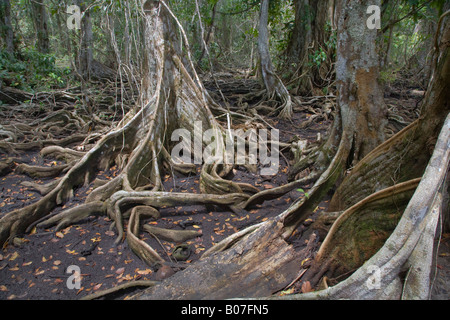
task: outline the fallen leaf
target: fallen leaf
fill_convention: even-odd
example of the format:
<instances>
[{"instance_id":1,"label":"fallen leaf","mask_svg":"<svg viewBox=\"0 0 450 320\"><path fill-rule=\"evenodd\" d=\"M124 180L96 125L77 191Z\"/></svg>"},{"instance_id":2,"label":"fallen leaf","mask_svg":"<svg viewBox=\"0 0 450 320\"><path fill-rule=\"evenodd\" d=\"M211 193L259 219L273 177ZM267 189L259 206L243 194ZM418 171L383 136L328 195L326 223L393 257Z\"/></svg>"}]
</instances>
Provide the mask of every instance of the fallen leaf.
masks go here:
<instances>
[{"instance_id":1,"label":"fallen leaf","mask_svg":"<svg viewBox=\"0 0 450 320\"><path fill-rule=\"evenodd\" d=\"M19 256L18 252L14 252L10 258L9 261L13 261Z\"/></svg>"},{"instance_id":2,"label":"fallen leaf","mask_svg":"<svg viewBox=\"0 0 450 320\"><path fill-rule=\"evenodd\" d=\"M56 266L57 266L61 264L61 261L60 260L56 260L52 263Z\"/></svg>"},{"instance_id":3,"label":"fallen leaf","mask_svg":"<svg viewBox=\"0 0 450 320\"><path fill-rule=\"evenodd\" d=\"M4 292L8 291L7 287L4 285L0 285L0 291L2 292Z\"/></svg>"},{"instance_id":4,"label":"fallen leaf","mask_svg":"<svg viewBox=\"0 0 450 320\"><path fill-rule=\"evenodd\" d=\"M35 276L43 274L45 271L46 270L39 270L39 267L34 274Z\"/></svg>"},{"instance_id":5,"label":"fallen leaf","mask_svg":"<svg viewBox=\"0 0 450 320\"><path fill-rule=\"evenodd\" d=\"M310 258L308 258L304 259L301 263L301 266L305 265L303 264L311 260Z\"/></svg>"},{"instance_id":6,"label":"fallen leaf","mask_svg":"<svg viewBox=\"0 0 450 320\"><path fill-rule=\"evenodd\" d=\"M123 278L124 280L129 281L134 279L134 277L129 274L128 274L124 277Z\"/></svg>"},{"instance_id":7,"label":"fallen leaf","mask_svg":"<svg viewBox=\"0 0 450 320\"><path fill-rule=\"evenodd\" d=\"M110 230L108 231L106 231L105 234L112 237L115 235L115 232Z\"/></svg>"},{"instance_id":8,"label":"fallen leaf","mask_svg":"<svg viewBox=\"0 0 450 320\"><path fill-rule=\"evenodd\" d=\"M285 290L281 292L280 292L279 296L283 296L293 294L295 292L295 288L292 287L292 288Z\"/></svg>"},{"instance_id":9,"label":"fallen leaf","mask_svg":"<svg viewBox=\"0 0 450 320\"><path fill-rule=\"evenodd\" d=\"M152 270L151 269L139 270L138 268L137 272L138 274L143 275L148 275L152 273Z\"/></svg>"},{"instance_id":10,"label":"fallen leaf","mask_svg":"<svg viewBox=\"0 0 450 320\"><path fill-rule=\"evenodd\" d=\"M313 290L309 281L307 281L303 283L301 287L301 292L304 293L312 292Z\"/></svg>"},{"instance_id":11,"label":"fallen leaf","mask_svg":"<svg viewBox=\"0 0 450 320\"><path fill-rule=\"evenodd\" d=\"M124 272L125 270L125 268L123 267L121 268L120 268L116 270L116 274L120 274Z\"/></svg>"},{"instance_id":12,"label":"fallen leaf","mask_svg":"<svg viewBox=\"0 0 450 320\"><path fill-rule=\"evenodd\" d=\"M102 285L102 283L98 283L100 284L95 285L93 288L94 291L98 290L98 288L99 290Z\"/></svg>"},{"instance_id":13,"label":"fallen leaf","mask_svg":"<svg viewBox=\"0 0 450 320\"><path fill-rule=\"evenodd\" d=\"M56 238L57 237L61 239L65 236L64 235L62 232L56 232L55 236L56 234Z\"/></svg>"}]
</instances>

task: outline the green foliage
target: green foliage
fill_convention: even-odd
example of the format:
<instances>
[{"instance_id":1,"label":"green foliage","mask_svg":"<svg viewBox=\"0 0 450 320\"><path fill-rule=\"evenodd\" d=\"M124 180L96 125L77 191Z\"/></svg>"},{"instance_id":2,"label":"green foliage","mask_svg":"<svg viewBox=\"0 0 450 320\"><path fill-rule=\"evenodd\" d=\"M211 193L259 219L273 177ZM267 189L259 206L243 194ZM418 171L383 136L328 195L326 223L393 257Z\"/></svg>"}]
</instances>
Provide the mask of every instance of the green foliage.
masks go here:
<instances>
[{"instance_id":1,"label":"green foliage","mask_svg":"<svg viewBox=\"0 0 450 320\"><path fill-rule=\"evenodd\" d=\"M269 24L271 37L270 42L272 59L275 65L279 65L283 63L282 57L288 46L292 32L295 26L295 13L291 1L285 1L275 0L269 2Z\"/></svg>"},{"instance_id":2,"label":"green foliage","mask_svg":"<svg viewBox=\"0 0 450 320\"><path fill-rule=\"evenodd\" d=\"M383 67L390 69L398 69L407 65L409 60L420 51L429 50L429 41L433 35L428 28L417 29L420 23L424 27L428 26L431 22L436 23L442 11L445 1L441 0L430 1L426 0L402 0L395 6L390 2L384 2L384 11L382 25L388 27L381 40L382 51L388 52L386 62L389 63ZM385 80L389 82L396 73L396 71L390 72L386 69ZM401 21L396 22L397 18ZM393 21L397 23L392 24Z\"/></svg>"},{"instance_id":3,"label":"green foliage","mask_svg":"<svg viewBox=\"0 0 450 320\"><path fill-rule=\"evenodd\" d=\"M321 47L312 54L309 55L309 65L312 66L320 67L320 65L328 59L335 62L336 57L336 53L337 41L336 32L332 30L331 26L328 21L325 29L327 34L330 34L329 39L325 43L325 47Z\"/></svg>"},{"instance_id":4,"label":"green foliage","mask_svg":"<svg viewBox=\"0 0 450 320\"><path fill-rule=\"evenodd\" d=\"M15 56L11 56L5 51L0 51L0 80L6 85L24 90L32 91L40 89L60 88L66 85L67 77L70 73L70 68L61 69L56 66L56 59L54 55L50 54L43 54L33 49L25 49Z\"/></svg>"}]
</instances>

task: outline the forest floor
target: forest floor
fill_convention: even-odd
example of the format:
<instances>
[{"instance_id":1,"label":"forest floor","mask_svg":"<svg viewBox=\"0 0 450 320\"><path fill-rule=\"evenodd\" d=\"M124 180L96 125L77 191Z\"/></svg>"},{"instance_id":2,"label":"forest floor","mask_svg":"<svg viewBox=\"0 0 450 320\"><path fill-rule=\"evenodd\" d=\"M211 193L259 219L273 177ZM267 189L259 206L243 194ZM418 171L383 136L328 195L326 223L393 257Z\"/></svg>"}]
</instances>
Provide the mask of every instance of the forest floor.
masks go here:
<instances>
[{"instance_id":1,"label":"forest floor","mask_svg":"<svg viewBox=\"0 0 450 320\"><path fill-rule=\"evenodd\" d=\"M0 251L0 300L12 300L16 299L29 300L43 299L48 300L75 299L128 282L138 280L158 280L159 274L136 256L130 249L125 241L117 246L114 245L116 233L110 230L111 221L107 216L92 217L57 232L53 228L33 230L30 234L24 236ZM280 198L266 202L238 215L216 206L190 206L161 208L161 218L157 221L147 221L147 223L164 228L200 230L202 235L197 238L187 242L191 249L189 260L180 264L181 269L198 260L202 253L226 237L248 226L277 215L289 207L291 203L308 191L308 186L304 186L303 191L294 190ZM31 178L14 171L0 178L0 216L38 200L42 196L37 192L21 185L22 181L36 181ZM307 108L295 111L293 122L280 120L274 117L267 119L275 128L280 129L280 142L288 142L295 136L313 143L317 138L318 133L324 136L332 120L312 122L307 128L301 129L295 126L313 115ZM233 172L232 181L249 183L261 190L273 188L287 183L290 156L287 152L280 159L280 166L277 176L265 177L250 172L240 165ZM438 299L448 299L450 288L450 237L444 234L440 241L439 253L436 260L437 268L436 287L431 298ZM173 176L168 174L164 178L164 186L167 191L199 193L199 167L196 175L185 176L177 173ZM400 109L409 110L414 109L421 97L396 90L386 97L387 102ZM314 215L303 223L290 241L299 250L304 247L308 238L308 227L320 212L327 209L327 199L317 207ZM43 159L38 150L25 152L15 157L18 162L31 165L52 166L59 164L55 159ZM156 239L147 234L141 236L163 257L168 261L172 261L171 252L177 244ZM57 207L53 213L81 204L93 188L92 184L75 190L75 196L62 207ZM67 273L67 268L73 265L78 266L82 272L81 289L69 289L66 282L73 273ZM111 179L119 172L115 166L99 175L104 179ZM132 291L124 292L108 298L126 299ZM0 161L6 158L8 154L0 154ZM45 184L51 180L42 179L39 183Z\"/></svg>"}]
</instances>

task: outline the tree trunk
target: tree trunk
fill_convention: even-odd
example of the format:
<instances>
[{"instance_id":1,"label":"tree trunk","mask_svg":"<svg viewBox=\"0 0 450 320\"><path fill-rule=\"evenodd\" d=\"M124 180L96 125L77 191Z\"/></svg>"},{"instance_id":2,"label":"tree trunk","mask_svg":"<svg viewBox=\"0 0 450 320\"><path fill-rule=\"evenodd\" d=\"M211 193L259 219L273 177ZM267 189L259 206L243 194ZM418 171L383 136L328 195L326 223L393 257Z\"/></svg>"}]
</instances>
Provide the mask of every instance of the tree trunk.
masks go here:
<instances>
[{"instance_id":1,"label":"tree trunk","mask_svg":"<svg viewBox=\"0 0 450 320\"><path fill-rule=\"evenodd\" d=\"M89 80L91 77L93 69L93 37L92 24L90 15L90 11L85 11L86 8L82 0L77 0L76 3L80 7L83 17L81 21L80 40L79 49L77 57L77 65L80 73L85 80Z\"/></svg>"},{"instance_id":2,"label":"tree trunk","mask_svg":"<svg viewBox=\"0 0 450 320\"><path fill-rule=\"evenodd\" d=\"M10 55L14 54L14 36L11 19L11 5L9 0L0 0L0 30L2 37L4 40L4 45L3 43L5 49Z\"/></svg>"},{"instance_id":3,"label":"tree trunk","mask_svg":"<svg viewBox=\"0 0 450 320\"><path fill-rule=\"evenodd\" d=\"M50 53L50 42L48 26L48 17L45 5L42 3L32 1L31 5L32 7L32 16L36 30L36 47L39 52L46 54Z\"/></svg>"},{"instance_id":4,"label":"tree trunk","mask_svg":"<svg viewBox=\"0 0 450 320\"><path fill-rule=\"evenodd\" d=\"M327 22L332 22L329 14L330 0L321 1L301 0L295 1L295 24L287 49L286 56L285 68L290 71L292 77L299 77L296 94L304 95L312 93L313 88L322 85L330 70L332 62L330 58L333 53L326 43L331 34L331 24L327 29ZM317 62L311 61L311 56L320 55L325 54L325 57L321 56Z\"/></svg>"},{"instance_id":5,"label":"tree trunk","mask_svg":"<svg viewBox=\"0 0 450 320\"><path fill-rule=\"evenodd\" d=\"M338 1L336 6L338 18L336 77L338 114L337 114L327 140L316 153L312 153L310 157L316 157L315 169L321 171L328 166L334 155L339 154L340 159L335 159L335 164L341 166L340 170L341 174L346 166L355 164L384 140L384 129L387 123L387 108L384 102L382 90L378 82L379 68L379 63L375 44L378 31L362 27L361 21L365 22L367 18L366 9L369 3L363 2L351 7L351 14L348 5L353 5L353 1ZM293 165L290 174L291 178L295 177L305 166L310 159L306 158Z\"/></svg>"},{"instance_id":6,"label":"tree trunk","mask_svg":"<svg viewBox=\"0 0 450 320\"><path fill-rule=\"evenodd\" d=\"M269 0L262 0L261 4L259 25L258 46L260 58L260 68L264 84L268 94L269 100L276 98L281 99L282 105L277 109L281 109L280 113L280 117L291 119L292 115L292 101L289 93L279 77L275 74L269 50L269 32L268 27L269 5Z\"/></svg>"},{"instance_id":7,"label":"tree trunk","mask_svg":"<svg viewBox=\"0 0 450 320\"><path fill-rule=\"evenodd\" d=\"M449 169L450 117L450 96L445 86L450 80L450 52L449 48L450 30L446 21L443 28L440 46L435 48L435 58L436 62L426 95L423 101L421 116L418 120L375 149L356 165L336 191L330 204L330 211L346 210L334 223L321 248L310 273L320 274L313 281L318 282L321 276L336 277L358 268L364 264L363 270L367 270L371 266L384 269L382 273L383 288L388 286L392 281L398 282L400 270L405 264L414 274L407 282L409 286L404 292L408 298L428 297L432 256L423 252L433 252L433 241L439 215L439 208L443 206L442 192L444 192L445 176ZM365 292L357 290L361 297L380 296L381 292ZM365 276L358 270L354 278L360 280ZM399 214L403 217L397 225ZM353 287L356 284L350 281L349 285ZM416 190L411 199L410 193ZM349 294L346 288L343 294ZM369 263L365 261L372 256ZM416 187L421 176L420 184Z\"/></svg>"}]
</instances>

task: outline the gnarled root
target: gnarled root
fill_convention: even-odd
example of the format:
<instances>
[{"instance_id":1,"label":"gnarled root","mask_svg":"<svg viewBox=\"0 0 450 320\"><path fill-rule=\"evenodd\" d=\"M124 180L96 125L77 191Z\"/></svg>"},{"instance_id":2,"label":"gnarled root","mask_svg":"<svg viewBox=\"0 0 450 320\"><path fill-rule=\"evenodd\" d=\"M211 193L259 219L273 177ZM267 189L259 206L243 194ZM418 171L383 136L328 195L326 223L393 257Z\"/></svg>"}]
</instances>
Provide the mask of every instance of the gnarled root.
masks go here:
<instances>
[{"instance_id":1,"label":"gnarled root","mask_svg":"<svg viewBox=\"0 0 450 320\"><path fill-rule=\"evenodd\" d=\"M342 213L333 224L321 246L313 264L304 277L305 281L309 280L312 286L315 286L323 275L332 278L342 275L359 267L381 248L394 229L421 179L415 179L377 192L364 199ZM308 278L313 275L312 279Z\"/></svg>"},{"instance_id":2,"label":"gnarled root","mask_svg":"<svg viewBox=\"0 0 450 320\"><path fill-rule=\"evenodd\" d=\"M158 253L146 243L142 240L138 238L139 231L139 227L140 219L146 217L151 217L155 219L159 219L159 212L155 209L151 207L143 206L137 206L132 209L127 231L127 241L131 249L144 261L150 266L157 262L164 262L164 259L160 257Z\"/></svg>"},{"instance_id":3,"label":"gnarled root","mask_svg":"<svg viewBox=\"0 0 450 320\"><path fill-rule=\"evenodd\" d=\"M102 202L91 202L89 203L83 204L70 209L64 211L38 224L37 223L37 227L44 228L57 224L55 230L57 231L62 229L72 224L74 224L92 215L100 215L106 213L106 205Z\"/></svg>"}]
</instances>

